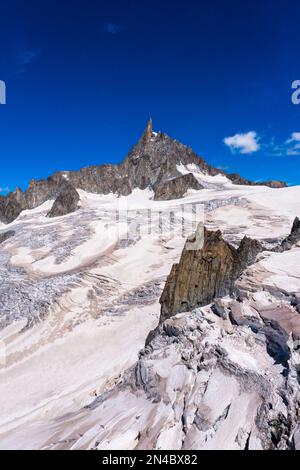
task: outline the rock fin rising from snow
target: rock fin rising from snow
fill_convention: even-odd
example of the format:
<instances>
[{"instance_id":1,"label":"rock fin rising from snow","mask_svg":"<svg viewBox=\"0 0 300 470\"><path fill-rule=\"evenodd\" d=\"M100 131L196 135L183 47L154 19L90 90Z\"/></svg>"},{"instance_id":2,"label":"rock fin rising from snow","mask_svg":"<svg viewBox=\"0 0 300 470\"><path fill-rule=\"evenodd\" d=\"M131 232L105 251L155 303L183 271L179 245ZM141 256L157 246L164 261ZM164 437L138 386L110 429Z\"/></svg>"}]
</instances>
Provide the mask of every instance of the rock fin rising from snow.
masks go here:
<instances>
[{"instance_id":1,"label":"rock fin rising from snow","mask_svg":"<svg viewBox=\"0 0 300 470\"><path fill-rule=\"evenodd\" d=\"M209 231L204 227L204 239L203 246L197 250L190 250L187 243L178 264L174 264L166 283L164 290L160 299L161 307L161 322L167 318L179 312L189 311L193 308L209 304L217 297L222 297L232 293L234 288L234 283L248 264L254 261L256 256L262 249L261 244L257 241L246 237L242 240L238 249L236 249L223 239L221 231ZM188 243L195 241L195 236L188 238Z\"/></svg>"}]
</instances>

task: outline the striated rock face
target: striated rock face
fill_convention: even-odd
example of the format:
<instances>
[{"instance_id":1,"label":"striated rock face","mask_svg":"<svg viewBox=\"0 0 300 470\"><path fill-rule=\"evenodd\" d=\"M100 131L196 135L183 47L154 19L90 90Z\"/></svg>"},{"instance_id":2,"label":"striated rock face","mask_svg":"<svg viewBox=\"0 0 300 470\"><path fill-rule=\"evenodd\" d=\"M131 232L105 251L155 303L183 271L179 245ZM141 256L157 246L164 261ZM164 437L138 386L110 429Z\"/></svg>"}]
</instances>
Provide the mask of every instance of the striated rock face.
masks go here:
<instances>
[{"instance_id":1,"label":"striated rock face","mask_svg":"<svg viewBox=\"0 0 300 470\"><path fill-rule=\"evenodd\" d=\"M31 180L27 190L23 196L23 205L28 209L32 209L42 204L48 200L56 197L58 190L59 186L62 182L62 178L57 181L56 182L55 178L50 178L47 180L41 180L37 181L33 179Z\"/></svg>"},{"instance_id":2,"label":"striated rock face","mask_svg":"<svg viewBox=\"0 0 300 470\"><path fill-rule=\"evenodd\" d=\"M111 165L103 165L97 166L87 167L75 172L67 172L67 176L68 180L75 188L85 190L85 191L97 194L106 194L113 193L121 195L126 195L130 194L133 188L132 187L128 176L120 172L117 166Z\"/></svg>"},{"instance_id":3,"label":"striated rock face","mask_svg":"<svg viewBox=\"0 0 300 470\"><path fill-rule=\"evenodd\" d=\"M227 174L226 176L235 184L239 185L243 185L260 186L260 185L267 186L273 188L281 188L288 187L286 183L282 181L275 181L275 180L260 182L254 182L245 178L241 177L240 175L236 173L231 173L233 174Z\"/></svg>"},{"instance_id":4,"label":"striated rock face","mask_svg":"<svg viewBox=\"0 0 300 470\"><path fill-rule=\"evenodd\" d=\"M233 292L234 283L248 264L254 261L255 257L262 249L260 243L254 240L245 237L237 250L223 239L221 231L210 232L204 228L204 233L203 246L198 249L189 249L187 244L196 242L196 236L190 237L182 253L179 263L174 265L168 278L160 300L161 306L161 321L179 312L188 311L195 307L209 304L217 297L222 297Z\"/></svg>"},{"instance_id":5,"label":"striated rock face","mask_svg":"<svg viewBox=\"0 0 300 470\"><path fill-rule=\"evenodd\" d=\"M155 194L154 199L157 200L170 200L180 198L182 198L188 189L192 189L197 190L203 189L203 186L200 184L192 173L189 173L184 175L173 178L166 181L162 181L155 190Z\"/></svg>"},{"instance_id":6,"label":"striated rock face","mask_svg":"<svg viewBox=\"0 0 300 470\"><path fill-rule=\"evenodd\" d=\"M24 208L23 204L22 206L22 201L19 199L17 190L16 192L9 194L6 198L2 198L0 202L0 221L4 222L4 223L8 224L15 220L17 218Z\"/></svg>"},{"instance_id":7,"label":"striated rock face","mask_svg":"<svg viewBox=\"0 0 300 470\"><path fill-rule=\"evenodd\" d=\"M56 217L66 215L77 210L78 206L78 203L80 199L79 195L75 188L69 183L65 182L62 187L49 213L48 212L48 217Z\"/></svg>"}]
</instances>

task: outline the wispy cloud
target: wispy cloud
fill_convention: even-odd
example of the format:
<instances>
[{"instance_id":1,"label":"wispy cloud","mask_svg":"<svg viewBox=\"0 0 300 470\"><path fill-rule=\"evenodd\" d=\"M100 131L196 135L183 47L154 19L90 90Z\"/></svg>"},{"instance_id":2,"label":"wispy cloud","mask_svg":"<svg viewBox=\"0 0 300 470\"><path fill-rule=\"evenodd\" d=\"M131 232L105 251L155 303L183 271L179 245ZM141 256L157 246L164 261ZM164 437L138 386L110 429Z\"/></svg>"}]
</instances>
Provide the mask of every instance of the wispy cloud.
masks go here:
<instances>
[{"instance_id":1,"label":"wispy cloud","mask_svg":"<svg viewBox=\"0 0 300 470\"><path fill-rule=\"evenodd\" d=\"M35 61L35 59L39 56L41 52L41 48L37 48L39 49L24 49L18 52L17 59L19 65L22 66L26 66L30 64Z\"/></svg>"},{"instance_id":2,"label":"wispy cloud","mask_svg":"<svg viewBox=\"0 0 300 470\"><path fill-rule=\"evenodd\" d=\"M15 53L12 57L10 63L10 69L11 67L10 75L11 77L24 74L28 69L33 62L39 57L42 51L42 48L34 48L20 47L20 44L16 49Z\"/></svg>"},{"instance_id":3,"label":"wispy cloud","mask_svg":"<svg viewBox=\"0 0 300 470\"><path fill-rule=\"evenodd\" d=\"M300 132L293 132L291 136L286 142L287 149L286 150L287 155L300 155Z\"/></svg>"},{"instance_id":4,"label":"wispy cloud","mask_svg":"<svg viewBox=\"0 0 300 470\"><path fill-rule=\"evenodd\" d=\"M280 157L298 155L300 156L300 132L293 132L289 138L283 142L278 142L274 136L267 141L260 141L260 147L264 152L266 156Z\"/></svg>"},{"instance_id":5,"label":"wispy cloud","mask_svg":"<svg viewBox=\"0 0 300 470\"><path fill-rule=\"evenodd\" d=\"M122 29L118 24L110 22L106 23L105 23L104 27L104 31L110 34L114 34L114 35L119 33L123 30Z\"/></svg>"},{"instance_id":6,"label":"wispy cloud","mask_svg":"<svg viewBox=\"0 0 300 470\"><path fill-rule=\"evenodd\" d=\"M292 133L291 137L287 140L287 143L298 142L300 142L300 132L296 132Z\"/></svg>"},{"instance_id":7,"label":"wispy cloud","mask_svg":"<svg viewBox=\"0 0 300 470\"><path fill-rule=\"evenodd\" d=\"M229 137L224 138L223 142L228 146L233 153L247 154L251 154L257 152L260 148L259 137L255 131L251 131L246 133L239 133Z\"/></svg>"}]
</instances>

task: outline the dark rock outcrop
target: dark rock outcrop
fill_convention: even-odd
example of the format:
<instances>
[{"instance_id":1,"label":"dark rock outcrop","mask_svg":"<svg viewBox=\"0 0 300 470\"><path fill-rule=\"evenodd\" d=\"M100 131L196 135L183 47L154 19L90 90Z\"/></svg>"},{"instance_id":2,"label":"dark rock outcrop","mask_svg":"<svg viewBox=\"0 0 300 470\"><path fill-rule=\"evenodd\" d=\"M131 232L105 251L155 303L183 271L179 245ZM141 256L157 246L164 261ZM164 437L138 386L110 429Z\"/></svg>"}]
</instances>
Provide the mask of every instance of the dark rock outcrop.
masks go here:
<instances>
[{"instance_id":1,"label":"dark rock outcrop","mask_svg":"<svg viewBox=\"0 0 300 470\"><path fill-rule=\"evenodd\" d=\"M227 174L226 176L235 184L240 185L263 186L267 186L271 188L281 188L288 187L286 183L282 181L275 181L275 180L260 182L254 182L245 178L241 177L240 175L236 173L231 173L233 174Z\"/></svg>"},{"instance_id":2,"label":"dark rock outcrop","mask_svg":"<svg viewBox=\"0 0 300 470\"><path fill-rule=\"evenodd\" d=\"M197 190L203 189L203 187L198 181L192 173L189 173L184 175L173 178L166 181L162 181L155 190L154 200L170 200L175 199L182 198L188 189L192 189Z\"/></svg>"},{"instance_id":3,"label":"dark rock outcrop","mask_svg":"<svg viewBox=\"0 0 300 470\"><path fill-rule=\"evenodd\" d=\"M246 236L241 240L241 241L237 251L241 265L242 265L243 269L254 262L258 254L262 251L263 251L263 248L260 242L255 239L252 239Z\"/></svg>"},{"instance_id":4,"label":"dark rock outcrop","mask_svg":"<svg viewBox=\"0 0 300 470\"><path fill-rule=\"evenodd\" d=\"M42 204L48 200L56 197L59 189L59 187L63 180L60 177L57 181L55 177L51 177L46 180L41 180L37 181L33 179L30 182L27 190L23 196L23 205L28 209L32 209Z\"/></svg>"},{"instance_id":5,"label":"dark rock outcrop","mask_svg":"<svg viewBox=\"0 0 300 470\"><path fill-rule=\"evenodd\" d=\"M294 220L291 232L281 243L279 246L274 249L274 251L279 252L287 251L288 250L292 249L293 246L300 241L300 221L298 217L297 216Z\"/></svg>"},{"instance_id":6,"label":"dark rock outcrop","mask_svg":"<svg viewBox=\"0 0 300 470\"><path fill-rule=\"evenodd\" d=\"M220 301L219 299L215 301L211 308L212 312L219 317L225 320L228 318L228 314L226 310L222 304L221 299Z\"/></svg>"},{"instance_id":7,"label":"dark rock outcrop","mask_svg":"<svg viewBox=\"0 0 300 470\"><path fill-rule=\"evenodd\" d=\"M69 183L65 182L62 186L58 196L54 202L52 207L50 211L47 216L50 217L57 217L61 216L66 215L77 210L80 197L78 193L74 187Z\"/></svg>"},{"instance_id":8,"label":"dark rock outcrop","mask_svg":"<svg viewBox=\"0 0 300 470\"><path fill-rule=\"evenodd\" d=\"M0 234L0 244L4 243L7 240L15 235L15 231L11 230L8 231Z\"/></svg>"},{"instance_id":9,"label":"dark rock outcrop","mask_svg":"<svg viewBox=\"0 0 300 470\"><path fill-rule=\"evenodd\" d=\"M196 235L188 239L178 264L174 264L166 282L164 290L160 299L161 307L161 322L173 315L180 312L189 311L193 308L206 305L212 302L215 298L224 296L233 293L235 282L247 265L254 261L255 257L262 249L260 243L245 236L237 250L223 239L221 231L209 231L204 228L204 237L202 246L198 249L189 249L191 243L195 243L196 239Z\"/></svg>"}]
</instances>

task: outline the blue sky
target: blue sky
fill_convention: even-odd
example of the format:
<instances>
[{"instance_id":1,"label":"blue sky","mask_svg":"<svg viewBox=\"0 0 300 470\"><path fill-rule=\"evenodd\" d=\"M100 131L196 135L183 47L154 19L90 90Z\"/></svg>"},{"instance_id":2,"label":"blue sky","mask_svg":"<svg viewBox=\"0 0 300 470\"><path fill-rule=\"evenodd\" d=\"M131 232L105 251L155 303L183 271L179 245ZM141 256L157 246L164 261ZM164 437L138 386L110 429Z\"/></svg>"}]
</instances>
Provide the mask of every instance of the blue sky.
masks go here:
<instances>
[{"instance_id":1,"label":"blue sky","mask_svg":"<svg viewBox=\"0 0 300 470\"><path fill-rule=\"evenodd\" d=\"M7 105L0 105L1 170L0 175L0 190L14 189L19 184L24 190L31 178L43 178L58 170L70 170L93 164L116 163L122 160L131 146L137 141L151 113L155 130L161 130L189 145L211 164L254 180L283 179L290 184L300 184L300 106L291 104L292 82L300 79L300 2L295 0L253 0L249 3L238 0L150 0L67 0L12 0L0 3L0 79L7 83Z\"/></svg>"}]
</instances>

